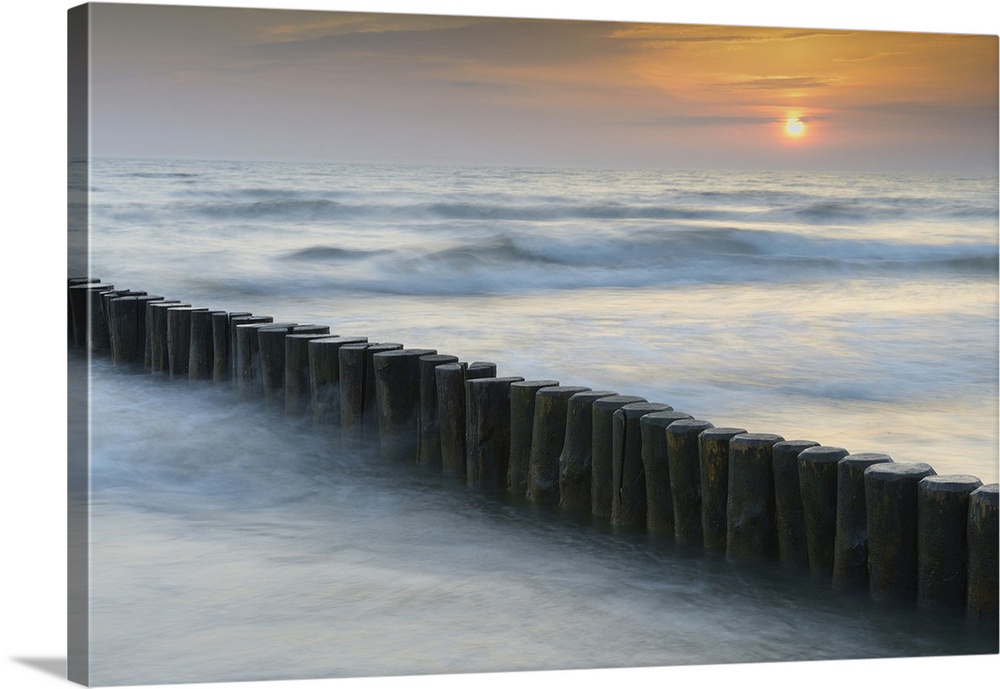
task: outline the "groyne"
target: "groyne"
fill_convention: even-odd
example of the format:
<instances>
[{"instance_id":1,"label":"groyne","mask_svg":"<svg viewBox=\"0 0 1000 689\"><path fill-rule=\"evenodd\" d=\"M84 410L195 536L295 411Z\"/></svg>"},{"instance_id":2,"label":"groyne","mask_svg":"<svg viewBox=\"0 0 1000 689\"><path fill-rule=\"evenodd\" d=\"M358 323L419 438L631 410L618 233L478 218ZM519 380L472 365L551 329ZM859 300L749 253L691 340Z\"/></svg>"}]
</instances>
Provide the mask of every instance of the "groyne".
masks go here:
<instances>
[{"instance_id":1,"label":"groyne","mask_svg":"<svg viewBox=\"0 0 1000 689\"><path fill-rule=\"evenodd\" d=\"M284 415L307 418L326 429L346 448L373 447L388 460L414 464L475 489L507 493L525 501L588 514L618 529L643 530L674 539L677 543L721 552L736 566L745 561L771 561L828 579L833 588L866 589L872 598L956 611L975 623L995 624L998 614L998 486L967 475L939 475L926 463L899 463L882 453L852 454L842 448L738 428L718 428L660 401L548 379L530 380L501 371L495 362L465 361L461 356L392 342L371 342L365 335L332 333L326 325L275 322L272 316L215 310L86 277L68 279L68 346L170 378L212 381L231 388L238 400L257 400Z\"/></svg>"}]
</instances>

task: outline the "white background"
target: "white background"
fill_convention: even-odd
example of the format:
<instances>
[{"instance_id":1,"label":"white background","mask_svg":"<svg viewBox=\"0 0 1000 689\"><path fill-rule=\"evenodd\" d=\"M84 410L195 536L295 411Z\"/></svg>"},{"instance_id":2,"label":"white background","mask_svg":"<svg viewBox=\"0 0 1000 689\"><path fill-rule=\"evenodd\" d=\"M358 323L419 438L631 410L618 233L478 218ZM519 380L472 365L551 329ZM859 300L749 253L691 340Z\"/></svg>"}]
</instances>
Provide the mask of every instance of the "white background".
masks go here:
<instances>
[{"instance_id":1,"label":"white background","mask_svg":"<svg viewBox=\"0 0 1000 689\"><path fill-rule=\"evenodd\" d=\"M65 11L75 3L52 0L16 0L5 4L2 25L3 87L0 111L4 145L2 199L4 242L1 252L6 293L0 338L0 390L5 446L0 483L3 533L0 686L14 689L67 686L55 672L66 654L65 455L65 216ZM912 1L842 0L819 6L815 2L698 0L677 5L644 0L558 2L554 0L398 1L273 0L269 2L186 1L161 0L159 4L181 4L618 20L998 34L997 8L986 0L956 0L917 4ZM1000 665L996 655L937 659L795 663L574 672L283 682L218 683L190 686L276 689L422 687L547 687L565 682L584 687L628 684L637 688L658 686L712 687L725 682L773 688L803 683L815 688L888 683L907 688L976 685L996 679Z\"/></svg>"}]
</instances>

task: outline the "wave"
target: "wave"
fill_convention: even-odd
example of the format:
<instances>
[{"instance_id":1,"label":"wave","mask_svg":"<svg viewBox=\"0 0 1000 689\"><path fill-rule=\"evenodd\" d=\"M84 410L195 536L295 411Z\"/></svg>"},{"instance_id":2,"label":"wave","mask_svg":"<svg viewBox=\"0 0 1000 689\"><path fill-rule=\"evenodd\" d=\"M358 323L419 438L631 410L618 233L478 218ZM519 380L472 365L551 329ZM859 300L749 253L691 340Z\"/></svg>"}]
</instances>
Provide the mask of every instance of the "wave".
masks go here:
<instances>
[{"instance_id":1,"label":"wave","mask_svg":"<svg viewBox=\"0 0 1000 689\"><path fill-rule=\"evenodd\" d=\"M308 221L357 220L407 222L435 221L530 222L565 221L658 221L775 222L781 224L848 225L928 219L995 219L997 207L955 201L944 203L901 198L878 200L824 199L806 196L784 201L774 198L762 198L740 204L650 203L608 201L581 203L579 199L564 197L535 203L511 200L451 200L431 201L393 198L377 199L370 203L347 202L345 193L304 194L283 189L241 189L206 203L189 203L179 208L194 215L215 220ZM201 192L195 192L195 196L212 196Z\"/></svg>"},{"instance_id":2,"label":"wave","mask_svg":"<svg viewBox=\"0 0 1000 689\"><path fill-rule=\"evenodd\" d=\"M353 250L329 246L313 246L296 251L286 255L286 258L290 259L306 261L320 261L324 262L337 261L346 261L369 257L380 254L385 252L374 250Z\"/></svg>"},{"instance_id":3,"label":"wave","mask_svg":"<svg viewBox=\"0 0 1000 689\"><path fill-rule=\"evenodd\" d=\"M339 284L374 291L436 294L505 292L552 288L623 287L658 286L693 282L734 283L837 279L844 277L909 277L935 274L995 279L1000 263L996 246L987 244L919 245L841 239L811 238L784 232L717 228L708 230L686 229L663 232L637 232L629 237L558 238L508 234L461 242L436 250L401 249L357 250L330 245L313 245L282 256L316 266L321 281L332 280ZM335 277L322 272L321 267L332 262L348 266Z\"/></svg>"}]
</instances>

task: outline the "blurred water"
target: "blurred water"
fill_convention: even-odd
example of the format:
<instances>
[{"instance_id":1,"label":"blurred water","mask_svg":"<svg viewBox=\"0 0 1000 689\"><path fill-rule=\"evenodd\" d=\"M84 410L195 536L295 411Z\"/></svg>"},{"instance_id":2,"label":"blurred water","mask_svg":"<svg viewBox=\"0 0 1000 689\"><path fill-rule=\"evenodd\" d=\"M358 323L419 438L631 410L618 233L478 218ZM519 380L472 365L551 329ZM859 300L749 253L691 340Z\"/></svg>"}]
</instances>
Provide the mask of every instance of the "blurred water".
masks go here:
<instances>
[{"instance_id":1,"label":"blurred water","mask_svg":"<svg viewBox=\"0 0 1000 689\"><path fill-rule=\"evenodd\" d=\"M391 465L371 454L340 451L332 436L252 402L238 402L230 390L126 371L97 359L92 372L91 665L95 685L613 667L996 653L996 634L967 625L961 617L872 602L866 595L833 592L828 582L776 565L733 565L721 557L630 531L615 531L602 521L521 504L457 484L414 466Z\"/></svg>"},{"instance_id":2,"label":"blurred water","mask_svg":"<svg viewBox=\"0 0 1000 689\"><path fill-rule=\"evenodd\" d=\"M69 270L210 308L273 315L276 320L328 324L332 331L498 363L499 372L645 396L714 423L930 463L940 473L972 473L991 483L998 477L997 179L983 178L262 164L178 161L95 161L90 169L90 260ZM898 610L830 592L828 584L774 567L735 568L716 558L557 513L527 509L364 454L342 453L329 438L208 385L180 384L96 362L93 393L92 613L95 679L104 684L789 660L996 652L996 638L910 608Z\"/></svg>"}]
</instances>

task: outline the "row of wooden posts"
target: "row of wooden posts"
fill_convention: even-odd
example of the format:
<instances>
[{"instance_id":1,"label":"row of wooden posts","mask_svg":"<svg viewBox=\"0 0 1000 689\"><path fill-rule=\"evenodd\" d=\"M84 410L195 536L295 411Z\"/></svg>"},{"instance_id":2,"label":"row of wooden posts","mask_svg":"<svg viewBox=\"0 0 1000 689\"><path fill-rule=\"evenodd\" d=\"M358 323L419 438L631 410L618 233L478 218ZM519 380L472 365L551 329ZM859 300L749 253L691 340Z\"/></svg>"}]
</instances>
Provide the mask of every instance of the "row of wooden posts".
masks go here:
<instances>
[{"instance_id":1,"label":"row of wooden posts","mask_svg":"<svg viewBox=\"0 0 1000 689\"><path fill-rule=\"evenodd\" d=\"M243 399L259 398L293 416L311 415L316 423L337 428L347 448L372 443L388 458L419 464L485 490L506 491L532 502L589 512L617 526L670 535L676 542L724 552L730 561L770 557L830 579L834 588L867 587L874 599L908 600L932 607L961 610L972 620L996 621L998 606L998 486L967 475L939 475L926 463L897 463L884 453L852 454L842 448L734 428L723 428L636 396L514 376L498 377L494 362L464 362L454 355L330 334L329 326L275 323L272 317L212 310L84 278L69 279L69 337L72 345L110 356L115 363L142 365L152 372L231 385Z\"/></svg>"}]
</instances>

